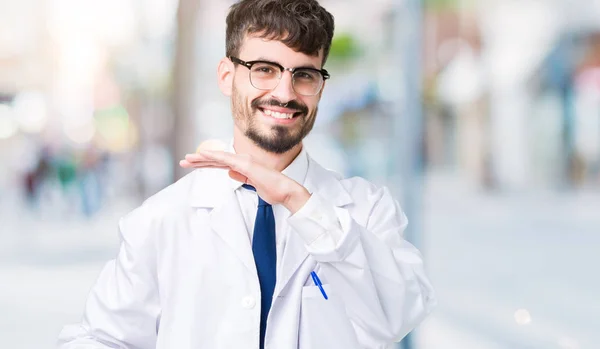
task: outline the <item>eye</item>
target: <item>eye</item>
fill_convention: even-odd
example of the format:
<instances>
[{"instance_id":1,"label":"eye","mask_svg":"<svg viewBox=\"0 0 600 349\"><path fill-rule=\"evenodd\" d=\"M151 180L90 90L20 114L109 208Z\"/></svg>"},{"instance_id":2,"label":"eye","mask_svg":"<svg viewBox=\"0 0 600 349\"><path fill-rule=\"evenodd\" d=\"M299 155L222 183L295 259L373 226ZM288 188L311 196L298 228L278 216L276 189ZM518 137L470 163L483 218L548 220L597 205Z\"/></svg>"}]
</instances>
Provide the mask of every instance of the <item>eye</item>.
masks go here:
<instances>
[{"instance_id":1,"label":"eye","mask_svg":"<svg viewBox=\"0 0 600 349\"><path fill-rule=\"evenodd\" d=\"M258 67L257 70L258 72L265 73L272 73L273 71L274 70L270 67L264 66L260 67Z\"/></svg>"},{"instance_id":2,"label":"eye","mask_svg":"<svg viewBox=\"0 0 600 349\"><path fill-rule=\"evenodd\" d=\"M277 70L278 68L270 64L262 63L257 63L250 69L253 73L264 77L269 76L273 76L277 75L278 71Z\"/></svg>"},{"instance_id":3,"label":"eye","mask_svg":"<svg viewBox=\"0 0 600 349\"><path fill-rule=\"evenodd\" d=\"M295 78L299 80L308 81L312 81L316 79L316 73L311 71L297 71L294 75Z\"/></svg>"}]
</instances>

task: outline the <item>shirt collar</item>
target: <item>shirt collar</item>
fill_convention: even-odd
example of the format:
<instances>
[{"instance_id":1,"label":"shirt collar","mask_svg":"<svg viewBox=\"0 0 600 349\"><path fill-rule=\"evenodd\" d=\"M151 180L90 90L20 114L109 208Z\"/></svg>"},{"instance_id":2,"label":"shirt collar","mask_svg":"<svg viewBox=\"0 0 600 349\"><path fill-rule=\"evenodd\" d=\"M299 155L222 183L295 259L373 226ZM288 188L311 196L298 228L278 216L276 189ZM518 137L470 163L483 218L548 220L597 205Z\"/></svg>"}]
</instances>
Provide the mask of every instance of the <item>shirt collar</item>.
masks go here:
<instances>
[{"instance_id":1,"label":"shirt collar","mask_svg":"<svg viewBox=\"0 0 600 349\"><path fill-rule=\"evenodd\" d=\"M305 180L308 170L308 155L303 145L300 153L297 156L282 172L285 175L297 182L303 184ZM236 190L244 184L230 178L230 184L232 189ZM233 146L233 141L230 141L227 152L228 151L235 154L235 150Z\"/></svg>"}]
</instances>

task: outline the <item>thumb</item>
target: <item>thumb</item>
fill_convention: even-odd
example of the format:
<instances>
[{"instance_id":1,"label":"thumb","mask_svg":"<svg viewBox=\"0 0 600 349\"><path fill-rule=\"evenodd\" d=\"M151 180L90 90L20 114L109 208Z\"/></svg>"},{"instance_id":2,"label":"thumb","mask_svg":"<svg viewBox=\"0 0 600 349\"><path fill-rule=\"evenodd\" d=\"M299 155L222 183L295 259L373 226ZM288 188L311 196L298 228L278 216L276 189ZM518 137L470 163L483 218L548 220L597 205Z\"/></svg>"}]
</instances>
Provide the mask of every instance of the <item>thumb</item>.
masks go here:
<instances>
[{"instance_id":1,"label":"thumb","mask_svg":"<svg viewBox=\"0 0 600 349\"><path fill-rule=\"evenodd\" d=\"M248 183L248 178L242 174L238 172L233 170L229 170L228 175L229 173L230 178L242 183Z\"/></svg>"}]
</instances>

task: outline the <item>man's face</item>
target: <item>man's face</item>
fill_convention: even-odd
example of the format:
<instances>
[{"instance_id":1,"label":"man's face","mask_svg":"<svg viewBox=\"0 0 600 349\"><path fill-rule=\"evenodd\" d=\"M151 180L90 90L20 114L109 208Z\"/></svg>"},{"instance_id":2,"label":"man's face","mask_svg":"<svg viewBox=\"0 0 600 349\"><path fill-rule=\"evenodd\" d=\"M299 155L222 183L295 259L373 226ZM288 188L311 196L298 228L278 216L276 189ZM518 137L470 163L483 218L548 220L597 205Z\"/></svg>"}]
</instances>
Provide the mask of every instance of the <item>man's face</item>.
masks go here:
<instances>
[{"instance_id":1,"label":"man's face","mask_svg":"<svg viewBox=\"0 0 600 349\"><path fill-rule=\"evenodd\" d=\"M272 90L260 90L252 86L248 69L240 65L236 65L234 75L232 93L232 109L235 126L247 137L264 150L274 153L284 153L300 143L311 130L315 122L317 111L317 106L321 96L321 92L315 96L304 96L295 92L292 86L292 73L284 70L278 85ZM312 67L321 70L322 53L317 56L311 56L295 51L279 41L274 41L248 36L241 49L238 58L244 61L262 60L278 63L284 67L290 68L301 67ZM287 118L284 114L292 114L293 118Z\"/></svg>"}]
</instances>

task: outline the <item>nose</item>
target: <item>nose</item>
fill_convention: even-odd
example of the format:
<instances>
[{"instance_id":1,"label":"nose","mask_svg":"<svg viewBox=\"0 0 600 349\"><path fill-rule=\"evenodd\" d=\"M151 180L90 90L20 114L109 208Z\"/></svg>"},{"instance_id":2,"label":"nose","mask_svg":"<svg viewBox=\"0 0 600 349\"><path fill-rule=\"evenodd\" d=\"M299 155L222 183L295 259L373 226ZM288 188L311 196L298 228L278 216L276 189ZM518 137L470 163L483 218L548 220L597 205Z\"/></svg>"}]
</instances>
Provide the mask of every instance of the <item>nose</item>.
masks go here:
<instances>
[{"instance_id":1,"label":"nose","mask_svg":"<svg viewBox=\"0 0 600 349\"><path fill-rule=\"evenodd\" d=\"M284 71L278 84L271 92L271 95L281 103L285 104L292 100L296 99L296 94L293 89L292 80L292 73L288 71Z\"/></svg>"}]
</instances>

